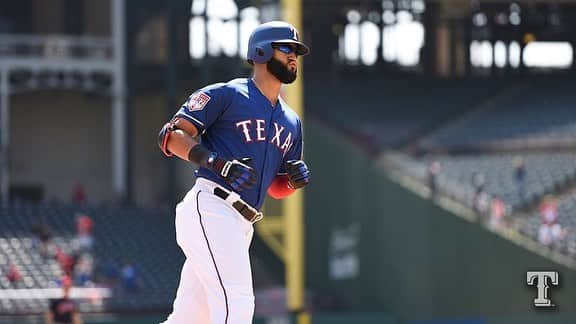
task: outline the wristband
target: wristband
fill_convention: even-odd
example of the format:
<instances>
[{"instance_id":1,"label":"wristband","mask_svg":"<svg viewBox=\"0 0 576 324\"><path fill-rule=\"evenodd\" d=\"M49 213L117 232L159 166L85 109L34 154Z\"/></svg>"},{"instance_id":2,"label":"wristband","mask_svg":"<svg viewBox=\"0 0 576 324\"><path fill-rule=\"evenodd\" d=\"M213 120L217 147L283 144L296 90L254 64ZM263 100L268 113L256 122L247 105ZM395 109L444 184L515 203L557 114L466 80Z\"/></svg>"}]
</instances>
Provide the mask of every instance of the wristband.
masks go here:
<instances>
[{"instance_id":1,"label":"wristband","mask_svg":"<svg viewBox=\"0 0 576 324\"><path fill-rule=\"evenodd\" d=\"M217 154L215 153L210 151L201 145L197 144L191 148L188 153L188 159L189 161L197 164L203 167L208 167L209 165L209 159L212 158L212 153Z\"/></svg>"}]
</instances>

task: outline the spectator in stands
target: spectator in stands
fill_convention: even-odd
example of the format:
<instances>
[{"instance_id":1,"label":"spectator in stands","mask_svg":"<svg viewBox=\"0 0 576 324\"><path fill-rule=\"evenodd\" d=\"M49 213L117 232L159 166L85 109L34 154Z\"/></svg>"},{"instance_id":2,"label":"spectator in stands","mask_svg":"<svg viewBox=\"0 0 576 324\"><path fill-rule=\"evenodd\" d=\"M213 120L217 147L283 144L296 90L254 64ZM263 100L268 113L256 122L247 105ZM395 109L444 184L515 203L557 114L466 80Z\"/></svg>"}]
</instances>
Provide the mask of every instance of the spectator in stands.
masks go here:
<instances>
[{"instance_id":1,"label":"spectator in stands","mask_svg":"<svg viewBox=\"0 0 576 324\"><path fill-rule=\"evenodd\" d=\"M474 189L474 194L472 204L473 210L477 213L484 213L488 211L489 201L488 196L484 190L485 182L483 174L478 172L474 172L472 179L472 185Z\"/></svg>"},{"instance_id":2,"label":"spectator in stands","mask_svg":"<svg viewBox=\"0 0 576 324\"><path fill-rule=\"evenodd\" d=\"M76 246L79 252L87 252L91 251L93 247L94 241L92 234L92 230L94 225L92 220L89 216L85 214L77 213L76 216L76 227L77 231L76 236Z\"/></svg>"},{"instance_id":3,"label":"spectator in stands","mask_svg":"<svg viewBox=\"0 0 576 324\"><path fill-rule=\"evenodd\" d=\"M131 261L127 261L121 270L122 287L125 292L130 293L137 293L140 289L140 284L137 269Z\"/></svg>"},{"instance_id":4,"label":"spectator in stands","mask_svg":"<svg viewBox=\"0 0 576 324\"><path fill-rule=\"evenodd\" d=\"M79 183L77 183L74 188L72 194L72 202L81 205L85 204L87 200L87 196L83 185Z\"/></svg>"},{"instance_id":5,"label":"spectator in stands","mask_svg":"<svg viewBox=\"0 0 576 324\"><path fill-rule=\"evenodd\" d=\"M104 266L103 270L104 284L110 287L114 287L118 283L119 275L119 269L118 265L115 261L111 260L109 260Z\"/></svg>"},{"instance_id":6,"label":"spectator in stands","mask_svg":"<svg viewBox=\"0 0 576 324\"><path fill-rule=\"evenodd\" d=\"M93 266L94 262L93 257L89 254L85 253L80 256L76 266L74 268L74 278L77 285L84 286L88 286L92 281Z\"/></svg>"},{"instance_id":7,"label":"spectator in stands","mask_svg":"<svg viewBox=\"0 0 576 324\"><path fill-rule=\"evenodd\" d=\"M428 176L428 184L430 191L430 197L432 200L436 196L437 190L437 180L441 167L440 162L436 161L432 161L429 165L427 170Z\"/></svg>"},{"instance_id":8,"label":"spectator in stands","mask_svg":"<svg viewBox=\"0 0 576 324\"><path fill-rule=\"evenodd\" d=\"M494 229L498 229L501 228L504 223L504 218L506 214L506 207L502 199L501 199L497 197L492 199L490 211L490 224L489 222L490 227Z\"/></svg>"},{"instance_id":9,"label":"spectator in stands","mask_svg":"<svg viewBox=\"0 0 576 324\"><path fill-rule=\"evenodd\" d=\"M56 253L56 259L61 268L62 272L66 275L70 277L73 275L75 266L76 266L79 256L80 255L76 254L71 255L63 251L59 248L57 248Z\"/></svg>"},{"instance_id":10,"label":"spectator in stands","mask_svg":"<svg viewBox=\"0 0 576 324\"><path fill-rule=\"evenodd\" d=\"M46 258L50 255L50 251L52 235L50 227L42 219L40 222L33 224L31 230L34 237L34 245L38 247L42 256Z\"/></svg>"},{"instance_id":11,"label":"spectator in stands","mask_svg":"<svg viewBox=\"0 0 576 324\"><path fill-rule=\"evenodd\" d=\"M565 238L568 232L557 222L558 218L557 203L555 198L551 196L546 196L540 205L541 223L539 232L538 239L542 244L549 246Z\"/></svg>"},{"instance_id":12,"label":"spectator in stands","mask_svg":"<svg viewBox=\"0 0 576 324\"><path fill-rule=\"evenodd\" d=\"M526 169L525 164L523 158L519 156L519 157L515 158L514 161L514 180L516 184L518 194L522 200L526 200Z\"/></svg>"},{"instance_id":13,"label":"spectator in stands","mask_svg":"<svg viewBox=\"0 0 576 324\"><path fill-rule=\"evenodd\" d=\"M72 286L72 280L68 277L64 277L62 280L62 284L63 296L59 299L53 300L50 302L50 306L49 310L45 314L45 323L48 324L64 323L81 324L82 320L78 310L77 306L74 301L70 297L70 290Z\"/></svg>"},{"instance_id":14,"label":"spectator in stands","mask_svg":"<svg viewBox=\"0 0 576 324\"><path fill-rule=\"evenodd\" d=\"M14 288L20 288L22 284L23 278L21 273L18 267L14 264L10 264L7 272L6 273L6 278L11 284Z\"/></svg>"}]
</instances>

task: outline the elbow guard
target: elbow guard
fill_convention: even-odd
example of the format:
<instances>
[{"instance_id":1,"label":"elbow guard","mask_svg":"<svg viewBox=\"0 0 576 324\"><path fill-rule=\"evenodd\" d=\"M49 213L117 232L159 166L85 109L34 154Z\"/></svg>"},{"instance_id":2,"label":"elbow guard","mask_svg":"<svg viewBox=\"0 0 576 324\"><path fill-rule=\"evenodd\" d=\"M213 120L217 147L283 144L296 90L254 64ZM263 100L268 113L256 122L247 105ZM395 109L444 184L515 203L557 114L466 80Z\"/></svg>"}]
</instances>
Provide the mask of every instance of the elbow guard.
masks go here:
<instances>
[{"instance_id":1,"label":"elbow guard","mask_svg":"<svg viewBox=\"0 0 576 324\"><path fill-rule=\"evenodd\" d=\"M275 177L273 181L268 189L268 193L272 198L277 199L282 199L287 197L296 191L289 186L289 181L287 175L281 175L276 177Z\"/></svg>"},{"instance_id":2,"label":"elbow guard","mask_svg":"<svg viewBox=\"0 0 576 324\"><path fill-rule=\"evenodd\" d=\"M160 131L158 135L158 143L159 147L163 154L164 154L168 157L170 157L174 155L169 151L167 147L170 134L170 133L176 129L175 124L176 120L172 120L164 125Z\"/></svg>"}]
</instances>

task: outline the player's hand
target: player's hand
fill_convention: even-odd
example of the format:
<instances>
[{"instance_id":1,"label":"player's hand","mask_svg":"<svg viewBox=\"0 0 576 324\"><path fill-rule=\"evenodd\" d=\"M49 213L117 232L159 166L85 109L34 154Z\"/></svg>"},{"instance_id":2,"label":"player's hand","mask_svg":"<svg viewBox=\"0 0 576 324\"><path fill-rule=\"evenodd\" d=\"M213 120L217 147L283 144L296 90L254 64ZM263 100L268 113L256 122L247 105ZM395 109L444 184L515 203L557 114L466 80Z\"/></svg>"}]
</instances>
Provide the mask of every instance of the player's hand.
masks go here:
<instances>
[{"instance_id":1,"label":"player's hand","mask_svg":"<svg viewBox=\"0 0 576 324\"><path fill-rule=\"evenodd\" d=\"M225 161L221 166L220 170L215 170L233 189L235 191L239 192L246 189L251 189L257 182L257 178L256 171L251 167L247 165L251 160L251 158L244 158L239 160Z\"/></svg>"},{"instance_id":2,"label":"player's hand","mask_svg":"<svg viewBox=\"0 0 576 324\"><path fill-rule=\"evenodd\" d=\"M289 186L294 189L298 189L303 187L307 185L310 180L310 172L307 166L304 161L300 160L290 160L285 163L285 167L289 181Z\"/></svg>"}]
</instances>

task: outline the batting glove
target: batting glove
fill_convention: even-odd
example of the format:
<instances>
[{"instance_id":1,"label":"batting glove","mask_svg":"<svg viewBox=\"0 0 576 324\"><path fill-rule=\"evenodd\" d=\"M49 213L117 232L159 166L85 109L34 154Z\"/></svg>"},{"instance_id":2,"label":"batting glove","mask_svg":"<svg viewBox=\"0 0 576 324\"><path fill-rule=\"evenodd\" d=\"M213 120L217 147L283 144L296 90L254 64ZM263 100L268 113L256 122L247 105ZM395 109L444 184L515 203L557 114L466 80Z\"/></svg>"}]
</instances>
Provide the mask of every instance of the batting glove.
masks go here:
<instances>
[{"instance_id":1,"label":"batting glove","mask_svg":"<svg viewBox=\"0 0 576 324\"><path fill-rule=\"evenodd\" d=\"M239 192L243 190L251 189L257 182L257 178L256 171L251 167L247 165L251 160L251 158L245 158L238 160L227 161L219 157L215 154L209 158L207 164L210 169L221 177L231 186L233 190Z\"/></svg>"},{"instance_id":2,"label":"batting glove","mask_svg":"<svg viewBox=\"0 0 576 324\"><path fill-rule=\"evenodd\" d=\"M285 163L285 167L289 181L289 186L294 189L298 189L303 187L307 185L310 180L310 172L307 166L304 161L300 160L290 160Z\"/></svg>"}]
</instances>

